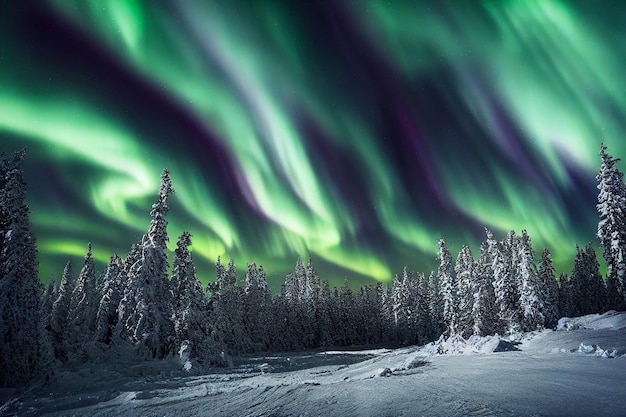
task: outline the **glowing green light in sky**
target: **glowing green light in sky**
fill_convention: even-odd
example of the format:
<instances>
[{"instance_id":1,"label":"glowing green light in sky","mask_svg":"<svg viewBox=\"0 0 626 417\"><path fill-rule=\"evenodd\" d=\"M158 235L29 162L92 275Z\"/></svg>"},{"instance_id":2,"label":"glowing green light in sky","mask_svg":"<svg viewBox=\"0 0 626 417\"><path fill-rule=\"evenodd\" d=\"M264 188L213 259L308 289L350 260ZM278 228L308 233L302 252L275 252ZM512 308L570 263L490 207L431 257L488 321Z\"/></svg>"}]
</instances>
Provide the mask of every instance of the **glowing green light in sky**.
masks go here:
<instances>
[{"instance_id":1,"label":"glowing green light in sky","mask_svg":"<svg viewBox=\"0 0 626 417\"><path fill-rule=\"evenodd\" d=\"M593 180L599 164L597 153L602 140L616 156L626 154L626 82L623 75L626 45L618 6L605 11L584 2L489 0L473 2L382 1L342 2L172 2L156 5L146 1L55 0L38 6L41 11L2 19L0 43L0 134L4 151L31 144L40 167L33 177L59 189L59 196L41 184L34 184L33 222L42 232L41 253L81 257L92 234L99 261L109 260L104 247L126 252L114 242L135 240L145 231L163 167L171 171L175 190L169 219L170 249L174 248L177 235L187 228L193 235L195 257L208 266L219 256L236 258L241 271L248 260L264 264L266 270L292 268L296 257L310 254L340 276L346 271L378 280L389 280L407 261L432 267L439 237L472 245L476 255L483 225L498 233L527 228L536 245L549 245L555 261L565 265L575 255L575 246L593 239L595 217Z\"/></svg>"}]
</instances>

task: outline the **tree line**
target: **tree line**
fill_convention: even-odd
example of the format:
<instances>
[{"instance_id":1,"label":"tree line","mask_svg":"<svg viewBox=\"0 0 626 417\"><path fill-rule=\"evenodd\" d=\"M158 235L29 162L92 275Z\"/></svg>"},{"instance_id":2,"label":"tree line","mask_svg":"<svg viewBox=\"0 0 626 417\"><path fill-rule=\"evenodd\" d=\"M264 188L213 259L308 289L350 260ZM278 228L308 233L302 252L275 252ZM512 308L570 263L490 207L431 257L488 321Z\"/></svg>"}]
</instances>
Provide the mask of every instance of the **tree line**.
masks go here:
<instances>
[{"instance_id":1,"label":"tree line","mask_svg":"<svg viewBox=\"0 0 626 417\"><path fill-rule=\"evenodd\" d=\"M0 159L0 335L0 386L23 386L36 377L48 376L61 364L83 363L118 347L130 348L139 359L163 358L177 354L200 366L227 365L227 355L271 351L292 351L334 346L375 345L396 346L427 343L441 337L468 337L472 335L506 334L555 327L558 318L626 308L624 286L626 235L626 195L623 176L616 166L617 159L610 156L603 145L600 152L602 163L598 177L599 238L608 272L604 280L593 246L578 247L571 274L556 277L549 249L544 248L537 262L528 232L510 232L499 242L488 229L477 258L466 245L454 260L444 240L439 240L439 268L427 275L406 268L385 287L381 282L353 291L348 284L333 289L317 274L310 258L306 264L298 258L293 272L287 274L279 295L270 293L264 268L249 262L243 277L239 277L233 259L225 265L217 259L215 278L205 289L198 279L190 251L191 235L185 231L178 239L169 276L167 253L167 202L173 191L169 172L164 170L157 198L151 209L148 231L131 248L125 260L115 254L102 272L97 275L90 245L77 277L69 261L58 283L51 279L44 291L36 273L36 239L30 230L29 209L24 202L26 186L21 167L24 151Z\"/></svg>"}]
</instances>

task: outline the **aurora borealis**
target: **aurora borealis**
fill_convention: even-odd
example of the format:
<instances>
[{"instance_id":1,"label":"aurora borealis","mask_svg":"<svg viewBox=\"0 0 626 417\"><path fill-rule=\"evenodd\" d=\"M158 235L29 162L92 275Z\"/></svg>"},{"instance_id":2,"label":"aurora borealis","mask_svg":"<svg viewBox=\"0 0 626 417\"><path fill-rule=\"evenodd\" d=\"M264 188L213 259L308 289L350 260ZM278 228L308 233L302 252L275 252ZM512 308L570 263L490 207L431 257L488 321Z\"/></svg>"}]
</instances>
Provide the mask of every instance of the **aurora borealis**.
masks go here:
<instances>
[{"instance_id":1,"label":"aurora borealis","mask_svg":"<svg viewBox=\"0 0 626 417\"><path fill-rule=\"evenodd\" d=\"M60 0L35 2L5 1L0 7L0 150L9 153L27 145L26 171L31 216L38 239L41 278L60 275L68 258L80 263L90 241L101 269L114 250L125 257L130 247L146 231L162 168L169 168L175 190L168 219L171 249L182 230L191 231L198 276L204 283L213 278L216 257L235 258L241 276L248 260L264 266L276 290L299 256L312 256L319 274L336 286L346 278L358 283L389 280L405 266L428 273L436 264L437 239L444 237L454 252L469 243L476 257L487 226L501 239L507 231L527 229L537 250L549 246L559 272L570 272L576 245L595 241L598 153L602 141L614 156L626 157L626 28L626 7L621 2L555 1L202 1Z\"/></svg>"}]
</instances>

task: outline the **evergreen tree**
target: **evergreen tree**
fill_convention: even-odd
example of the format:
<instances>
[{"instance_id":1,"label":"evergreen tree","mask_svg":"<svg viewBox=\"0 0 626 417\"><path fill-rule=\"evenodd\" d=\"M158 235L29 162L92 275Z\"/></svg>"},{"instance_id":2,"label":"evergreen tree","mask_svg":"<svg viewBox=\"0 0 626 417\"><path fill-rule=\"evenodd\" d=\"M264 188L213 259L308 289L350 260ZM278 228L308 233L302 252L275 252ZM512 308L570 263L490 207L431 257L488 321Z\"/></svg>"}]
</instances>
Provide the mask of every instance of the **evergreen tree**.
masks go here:
<instances>
[{"instance_id":1,"label":"evergreen tree","mask_svg":"<svg viewBox=\"0 0 626 417\"><path fill-rule=\"evenodd\" d=\"M40 296L42 291L38 277L36 255L36 239L31 229L30 210L25 201L27 183L24 178L22 167L25 150L16 152L9 160L0 154L0 319L0 370L0 386L24 386L36 376L41 375L43 363L48 363L47 352L40 342L43 337L40 333L43 328L40 324Z\"/></svg>"},{"instance_id":2,"label":"evergreen tree","mask_svg":"<svg viewBox=\"0 0 626 417\"><path fill-rule=\"evenodd\" d=\"M584 251L586 263L586 292L589 302L587 307L589 312L588 314L599 313L607 311L607 295L605 283L599 270L599 265L595 251L590 242L586 246Z\"/></svg>"},{"instance_id":3,"label":"evergreen tree","mask_svg":"<svg viewBox=\"0 0 626 417\"><path fill-rule=\"evenodd\" d=\"M473 332L473 319L474 289L476 278L476 265L469 246L463 246L457 258L455 266L455 270L457 288L456 289L458 304L457 310L456 333L465 338L469 337Z\"/></svg>"},{"instance_id":4,"label":"evergreen tree","mask_svg":"<svg viewBox=\"0 0 626 417\"><path fill-rule=\"evenodd\" d=\"M78 277L70 298L69 311L67 327L65 334L65 340L70 361L76 362L77 361L84 362L88 360L88 354L85 349L88 342L92 340L95 329L95 321L97 312L96 295L96 283L95 266L92 254L92 247L90 243L85 257L84 264Z\"/></svg>"},{"instance_id":5,"label":"evergreen tree","mask_svg":"<svg viewBox=\"0 0 626 417\"><path fill-rule=\"evenodd\" d=\"M583 300L585 288L587 269L585 255L581 248L576 244L576 250L577 252L574 261L574 265L569 279L570 305L569 311L570 317L580 316L584 314L583 311L588 309L586 305L588 300Z\"/></svg>"},{"instance_id":6,"label":"evergreen tree","mask_svg":"<svg viewBox=\"0 0 626 417\"><path fill-rule=\"evenodd\" d=\"M168 170L163 170L157 201L152 207L150 225L148 231L143 237L140 243L132 249L127 261L128 283L119 307L119 333L122 338L136 345L144 345L153 357L162 358L169 354L172 349L173 326L171 320L172 298L168 278L166 248L167 237L165 216L169 209L166 201L173 191Z\"/></svg>"},{"instance_id":7,"label":"evergreen tree","mask_svg":"<svg viewBox=\"0 0 626 417\"><path fill-rule=\"evenodd\" d=\"M574 317L575 315L574 299L573 292L573 287L571 281L567 275L564 273L560 275L559 284L559 307L560 315L564 317Z\"/></svg>"},{"instance_id":8,"label":"evergreen tree","mask_svg":"<svg viewBox=\"0 0 626 417\"><path fill-rule=\"evenodd\" d=\"M615 165L621 160L606 153L607 147L602 143L600 153L602 162L600 170L597 176L599 191L597 209L600 217L597 235L603 250L603 255L606 262L608 279L615 285L619 294L626 300L626 285L625 281L626 269L626 214L623 209L626 205L626 188L623 178L623 174Z\"/></svg>"},{"instance_id":9,"label":"evergreen tree","mask_svg":"<svg viewBox=\"0 0 626 417\"><path fill-rule=\"evenodd\" d=\"M55 301L58 296L59 290L59 286L54 276L51 276L45 291L42 297L40 308L40 315L45 331L50 334L51 326L51 319L52 315L53 305Z\"/></svg>"},{"instance_id":10,"label":"evergreen tree","mask_svg":"<svg viewBox=\"0 0 626 417\"><path fill-rule=\"evenodd\" d=\"M383 341L396 342L397 338L393 307L393 289L392 285L388 285L383 289L381 284L380 307L381 319L383 330ZM443 308L441 305L441 309L443 312Z\"/></svg>"},{"instance_id":11,"label":"evergreen tree","mask_svg":"<svg viewBox=\"0 0 626 417\"><path fill-rule=\"evenodd\" d=\"M334 312L333 307L334 306L329 284L327 281L323 281L318 298L318 306L316 319L319 329L319 342L320 346L332 346L334 343L336 333L335 326L335 321L333 316Z\"/></svg>"},{"instance_id":12,"label":"evergreen tree","mask_svg":"<svg viewBox=\"0 0 626 417\"><path fill-rule=\"evenodd\" d=\"M606 281L606 288L607 300L606 298L607 305L606 310L626 311L626 300L620 295L619 290L619 285L616 276L609 276Z\"/></svg>"},{"instance_id":13,"label":"evergreen tree","mask_svg":"<svg viewBox=\"0 0 626 417\"><path fill-rule=\"evenodd\" d=\"M606 289L599 270L599 266L595 252L592 246L589 243L584 250L577 245L577 254L575 258L574 267L570 278L572 295L573 315L585 315L599 312L605 309L606 302Z\"/></svg>"},{"instance_id":14,"label":"evergreen tree","mask_svg":"<svg viewBox=\"0 0 626 417\"><path fill-rule=\"evenodd\" d=\"M443 302L443 319L447 335L452 336L456 335L457 307L458 300L456 291L457 287L456 282L456 278L453 267L451 255L443 239L439 239L439 253L438 258L440 263L438 268L437 277L440 284L440 291Z\"/></svg>"},{"instance_id":15,"label":"evergreen tree","mask_svg":"<svg viewBox=\"0 0 626 417\"><path fill-rule=\"evenodd\" d=\"M123 279L125 278L123 261L117 254L113 254L109 262L102 275L102 295L98 307L96 317L95 336L95 340L107 344L111 343L114 334L114 330L118 322L118 309L124 290Z\"/></svg>"},{"instance_id":16,"label":"evergreen tree","mask_svg":"<svg viewBox=\"0 0 626 417\"><path fill-rule=\"evenodd\" d=\"M432 318L433 326L433 333L432 337L435 338L443 334L446 329L443 312L444 307L444 303L439 280L439 276L432 270L428 278L429 294L429 311Z\"/></svg>"},{"instance_id":17,"label":"evergreen tree","mask_svg":"<svg viewBox=\"0 0 626 417\"><path fill-rule=\"evenodd\" d=\"M210 322L214 323L214 336L218 348L232 354L245 353L254 351L249 335L246 331L244 320L245 309L244 304L244 293L243 288L237 285L237 276L236 267L233 259L231 258L226 269L221 268L219 260L216 269L218 286L216 292L213 293L210 301L212 306Z\"/></svg>"},{"instance_id":18,"label":"evergreen tree","mask_svg":"<svg viewBox=\"0 0 626 417\"><path fill-rule=\"evenodd\" d=\"M545 323L546 327L553 328L555 327L560 316L559 309L559 290L555 271L552 260L551 254L548 248L544 248L539 262L538 273L542 288L543 308L542 312L545 318Z\"/></svg>"},{"instance_id":19,"label":"evergreen tree","mask_svg":"<svg viewBox=\"0 0 626 417\"><path fill-rule=\"evenodd\" d=\"M288 324L287 331L287 339L292 342L295 349L302 349L306 347L313 347L313 325L307 308L303 302L305 295L310 293L306 287L306 270L300 257L298 257L294 272L287 274L283 285L281 294L286 304L287 315L286 320Z\"/></svg>"},{"instance_id":20,"label":"evergreen tree","mask_svg":"<svg viewBox=\"0 0 626 417\"><path fill-rule=\"evenodd\" d=\"M212 331L209 320L208 300L204 293L202 285L196 277L195 268L189 248L191 244L191 235L187 232L183 232L179 238L173 261L171 285L174 296L174 303L172 313L172 319L174 326L174 342L175 352L183 358L191 358L201 363L209 363L210 358L216 355L215 347L212 341Z\"/></svg>"},{"instance_id":21,"label":"evergreen tree","mask_svg":"<svg viewBox=\"0 0 626 417\"><path fill-rule=\"evenodd\" d=\"M516 272L514 267L517 254L514 258L514 248L516 239L514 232L510 232L505 241L495 244L489 244L490 257L493 261L494 283L494 291L499 319L498 333L513 333L519 330L520 326L519 313L519 291L517 283Z\"/></svg>"},{"instance_id":22,"label":"evergreen tree","mask_svg":"<svg viewBox=\"0 0 626 417\"><path fill-rule=\"evenodd\" d=\"M350 288L346 279L340 288L335 288L334 295L335 308L337 312L337 343L342 346L349 346L355 344L357 339L357 318L355 312L355 299L353 291Z\"/></svg>"},{"instance_id":23,"label":"evergreen tree","mask_svg":"<svg viewBox=\"0 0 626 417\"><path fill-rule=\"evenodd\" d=\"M495 294L493 284L494 277L493 268L493 262L489 248L489 242L487 241L481 245L480 257L476 267L476 279L474 283L473 292L474 303L472 307L473 329L473 334L483 336L495 333L497 328L497 317L495 307Z\"/></svg>"},{"instance_id":24,"label":"evergreen tree","mask_svg":"<svg viewBox=\"0 0 626 417\"><path fill-rule=\"evenodd\" d=\"M245 291L245 306L244 321L246 330L251 340L253 351L268 351L271 342L269 338L272 316L272 305L271 294L267 285L267 278L261 265L257 270L256 264L249 263L246 275L244 293Z\"/></svg>"},{"instance_id":25,"label":"evergreen tree","mask_svg":"<svg viewBox=\"0 0 626 417\"><path fill-rule=\"evenodd\" d=\"M50 320L50 340L54 350L54 356L61 361L67 361L67 350L65 344L65 336L69 314L69 309L71 297L74 287L74 280L72 276L72 262L68 261L63 271L58 293L55 301L53 302Z\"/></svg>"},{"instance_id":26,"label":"evergreen tree","mask_svg":"<svg viewBox=\"0 0 626 417\"><path fill-rule=\"evenodd\" d=\"M417 279L417 298L416 302L417 318L417 344L422 345L436 339L439 335L434 322L433 317L430 312L430 307L432 302L429 284L430 284L429 278L422 273L419 273Z\"/></svg>"},{"instance_id":27,"label":"evergreen tree","mask_svg":"<svg viewBox=\"0 0 626 417\"><path fill-rule=\"evenodd\" d=\"M397 286L397 290L394 286L394 308L400 343L404 345L413 344L417 343L418 338L419 310L418 306L420 301L418 295L419 283L414 274L406 267L404 266L402 278L393 281Z\"/></svg>"},{"instance_id":28,"label":"evergreen tree","mask_svg":"<svg viewBox=\"0 0 626 417\"><path fill-rule=\"evenodd\" d=\"M529 236L524 229L517 245L518 253L518 269L521 279L519 304L522 316L522 329L525 331L530 331L541 328L545 325L545 318L543 314L544 307L541 292L542 284L536 270L535 257Z\"/></svg>"}]
</instances>

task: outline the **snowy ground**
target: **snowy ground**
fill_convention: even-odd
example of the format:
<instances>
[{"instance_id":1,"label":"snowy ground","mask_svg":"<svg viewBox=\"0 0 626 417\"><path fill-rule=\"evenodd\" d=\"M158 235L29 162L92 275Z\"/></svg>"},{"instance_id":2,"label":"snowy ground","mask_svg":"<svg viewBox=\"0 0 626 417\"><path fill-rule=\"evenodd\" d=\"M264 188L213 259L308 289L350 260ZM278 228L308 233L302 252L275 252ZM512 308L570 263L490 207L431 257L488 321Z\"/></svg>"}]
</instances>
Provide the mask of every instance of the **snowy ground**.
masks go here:
<instances>
[{"instance_id":1,"label":"snowy ground","mask_svg":"<svg viewBox=\"0 0 626 417\"><path fill-rule=\"evenodd\" d=\"M199 376L182 376L179 362L160 362L157 370L153 362L124 367L100 364L65 373L53 385L36 389L0 407L0 415L79 416L423 416L626 416L626 313L609 313L561 321L559 331L550 330L522 335L517 344L500 342L496 337L427 345L420 348L350 352L333 352L241 358L236 361L233 369ZM518 351L492 352L499 349L516 347Z\"/></svg>"}]
</instances>

